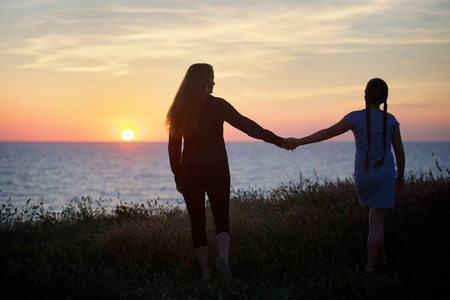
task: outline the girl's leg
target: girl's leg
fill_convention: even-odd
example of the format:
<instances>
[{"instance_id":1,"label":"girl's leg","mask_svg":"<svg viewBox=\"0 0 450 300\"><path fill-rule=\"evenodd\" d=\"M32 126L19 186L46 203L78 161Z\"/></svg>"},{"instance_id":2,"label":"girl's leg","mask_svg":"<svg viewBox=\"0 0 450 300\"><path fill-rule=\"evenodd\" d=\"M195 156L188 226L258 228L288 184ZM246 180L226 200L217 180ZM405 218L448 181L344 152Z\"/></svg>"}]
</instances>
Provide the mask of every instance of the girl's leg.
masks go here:
<instances>
[{"instance_id":1,"label":"girl's leg","mask_svg":"<svg viewBox=\"0 0 450 300\"><path fill-rule=\"evenodd\" d=\"M387 256L385 251L384 238L384 234L383 236L382 242L381 244L377 259L379 260L380 258L383 262L384 260L384 264L387 264ZM370 207L366 207L367 209L368 215L370 211Z\"/></svg>"},{"instance_id":2,"label":"girl's leg","mask_svg":"<svg viewBox=\"0 0 450 300\"><path fill-rule=\"evenodd\" d=\"M383 238L378 255L378 259L385 265L387 265L387 256L385 251L384 240L384 236L383 234Z\"/></svg>"},{"instance_id":3,"label":"girl's leg","mask_svg":"<svg viewBox=\"0 0 450 300\"><path fill-rule=\"evenodd\" d=\"M376 261L379 254L381 253L385 255L384 250L384 218L386 213L386 209L377 209L371 207L369 210L369 231L367 247L367 261L366 272L373 272Z\"/></svg>"}]
</instances>

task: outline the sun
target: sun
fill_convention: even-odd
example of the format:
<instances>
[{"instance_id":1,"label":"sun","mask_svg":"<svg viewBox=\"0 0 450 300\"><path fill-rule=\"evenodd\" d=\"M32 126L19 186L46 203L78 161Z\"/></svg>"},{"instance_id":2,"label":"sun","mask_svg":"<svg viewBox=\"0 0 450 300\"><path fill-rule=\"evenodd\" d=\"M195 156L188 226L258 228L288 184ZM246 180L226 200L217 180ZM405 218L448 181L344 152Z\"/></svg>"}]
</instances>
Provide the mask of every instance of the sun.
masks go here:
<instances>
[{"instance_id":1,"label":"sun","mask_svg":"<svg viewBox=\"0 0 450 300\"><path fill-rule=\"evenodd\" d=\"M128 129L126 129L122 131L121 136L123 140L128 141L129 141L133 139L135 135L133 131L134 130Z\"/></svg>"}]
</instances>

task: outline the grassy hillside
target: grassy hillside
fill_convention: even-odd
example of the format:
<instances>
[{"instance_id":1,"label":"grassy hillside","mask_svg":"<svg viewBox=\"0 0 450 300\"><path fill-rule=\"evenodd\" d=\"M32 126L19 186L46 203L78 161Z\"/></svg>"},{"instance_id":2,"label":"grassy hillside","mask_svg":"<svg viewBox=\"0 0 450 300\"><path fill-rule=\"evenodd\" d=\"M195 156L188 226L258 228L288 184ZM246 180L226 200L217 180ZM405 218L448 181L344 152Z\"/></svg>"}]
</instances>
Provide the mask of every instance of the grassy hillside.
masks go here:
<instances>
[{"instance_id":1,"label":"grassy hillside","mask_svg":"<svg viewBox=\"0 0 450 300\"><path fill-rule=\"evenodd\" d=\"M153 201L143 204L122 202L111 209L108 201L93 201L89 196L69 203L58 213L44 209L43 205L17 207L5 202L0 209L0 288L3 299L34 298L58 299L311 299L444 299L450 292L449 240L450 223L449 175L424 174L419 176L409 175L404 191L396 200L396 206L387 214L385 238L389 262L388 268L377 267L375 277L365 276L364 271L366 256L367 210L359 205L353 182L349 180L320 184L309 181L284 186L268 191L234 191L231 202L232 244L230 254L230 265L234 278L228 283L214 277L210 283L199 281L200 271L192 249L189 222L186 212L176 206L168 207ZM214 230L212 218L208 207L208 225L212 267L217 250L214 244Z\"/></svg>"}]
</instances>

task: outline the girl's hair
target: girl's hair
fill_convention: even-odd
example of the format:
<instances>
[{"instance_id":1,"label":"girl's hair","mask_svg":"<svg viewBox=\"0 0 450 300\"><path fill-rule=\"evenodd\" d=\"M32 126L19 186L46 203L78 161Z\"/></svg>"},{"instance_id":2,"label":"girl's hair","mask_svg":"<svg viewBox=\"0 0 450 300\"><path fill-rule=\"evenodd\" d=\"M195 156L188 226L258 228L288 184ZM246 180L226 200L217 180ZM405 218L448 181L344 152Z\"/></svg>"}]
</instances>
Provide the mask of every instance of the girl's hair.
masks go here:
<instances>
[{"instance_id":1,"label":"girl's hair","mask_svg":"<svg viewBox=\"0 0 450 300\"><path fill-rule=\"evenodd\" d=\"M377 104L384 103L383 116L383 134L384 152L383 156L380 160L376 161L374 165L375 169L378 169L384 161L386 149L386 138L387 116L387 108L388 88L387 84L383 80L379 78L375 78L370 80L367 84L365 91L366 109L367 129L367 133L368 145L365 160L365 170L364 172L368 170L369 166L370 135L370 111L368 107L368 103Z\"/></svg>"},{"instance_id":2,"label":"girl's hair","mask_svg":"<svg viewBox=\"0 0 450 300\"><path fill-rule=\"evenodd\" d=\"M191 136L198 132L200 118L205 101L210 91L210 82L211 78L214 74L213 68L210 64L198 63L190 66L176 94L167 114L165 124L168 129L170 137L176 137Z\"/></svg>"}]
</instances>

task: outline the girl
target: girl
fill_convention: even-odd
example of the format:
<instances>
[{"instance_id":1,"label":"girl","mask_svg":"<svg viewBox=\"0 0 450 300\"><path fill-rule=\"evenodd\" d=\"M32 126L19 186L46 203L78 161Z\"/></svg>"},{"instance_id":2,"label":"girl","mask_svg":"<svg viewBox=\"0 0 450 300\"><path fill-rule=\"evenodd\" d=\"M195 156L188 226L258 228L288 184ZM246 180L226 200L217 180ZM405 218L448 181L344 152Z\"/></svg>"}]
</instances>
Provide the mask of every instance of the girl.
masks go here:
<instances>
[{"instance_id":1,"label":"girl","mask_svg":"<svg viewBox=\"0 0 450 300\"><path fill-rule=\"evenodd\" d=\"M286 146L292 148L302 145L323 141L344 133L351 129L354 135L356 146L354 173L356 188L361 205L368 207L369 215L368 214L369 230L367 248L367 259L366 272L373 273L375 264L378 258L382 264L387 265L387 257L384 245L384 220L386 209L394 207L394 196L396 185L399 192L404 183L405 156L398 122L395 117L387 112L388 85L381 79L375 78L368 82L365 91L365 109L349 113L341 121L330 127L319 131L309 136L298 139L291 138L286 140ZM396 177L394 159L391 151L391 143L394 149L397 168L397 175ZM384 110L379 110L382 103Z\"/></svg>"},{"instance_id":2,"label":"girl","mask_svg":"<svg viewBox=\"0 0 450 300\"><path fill-rule=\"evenodd\" d=\"M218 273L222 277L232 278L228 265L228 255L230 240L229 210L230 180L228 161L223 134L223 125L224 121L253 137L281 147L284 139L263 128L251 120L241 115L225 100L211 95L214 84L214 74L212 66L208 64L194 64L188 70L180 86L167 115L166 122L169 132L169 155L171 168L174 175L177 188L183 195L191 222L191 227L194 249L202 270L204 280L209 280L211 275L208 263L208 255L205 214L205 191L208 195L213 214L216 230L216 240L220 256L215 260ZM182 139L184 139L184 146L182 151Z\"/></svg>"}]
</instances>

